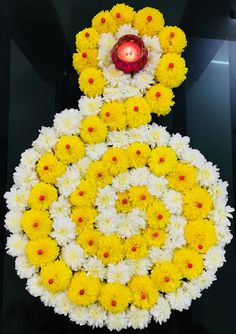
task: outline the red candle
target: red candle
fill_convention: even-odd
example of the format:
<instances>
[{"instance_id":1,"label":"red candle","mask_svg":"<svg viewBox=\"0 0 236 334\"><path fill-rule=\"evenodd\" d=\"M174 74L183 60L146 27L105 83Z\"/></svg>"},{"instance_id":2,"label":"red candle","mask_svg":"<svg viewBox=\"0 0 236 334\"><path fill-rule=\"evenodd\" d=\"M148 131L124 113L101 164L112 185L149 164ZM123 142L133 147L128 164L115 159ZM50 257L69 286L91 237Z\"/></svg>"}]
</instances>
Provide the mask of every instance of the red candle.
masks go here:
<instances>
[{"instance_id":1,"label":"red candle","mask_svg":"<svg viewBox=\"0 0 236 334\"><path fill-rule=\"evenodd\" d=\"M142 40L139 36L128 34L130 35L125 35L120 38L114 46L111 52L111 56L114 63L117 69L121 70L126 73L135 73L139 71L144 67L147 62L148 56L148 52L144 45Z\"/></svg>"}]
</instances>

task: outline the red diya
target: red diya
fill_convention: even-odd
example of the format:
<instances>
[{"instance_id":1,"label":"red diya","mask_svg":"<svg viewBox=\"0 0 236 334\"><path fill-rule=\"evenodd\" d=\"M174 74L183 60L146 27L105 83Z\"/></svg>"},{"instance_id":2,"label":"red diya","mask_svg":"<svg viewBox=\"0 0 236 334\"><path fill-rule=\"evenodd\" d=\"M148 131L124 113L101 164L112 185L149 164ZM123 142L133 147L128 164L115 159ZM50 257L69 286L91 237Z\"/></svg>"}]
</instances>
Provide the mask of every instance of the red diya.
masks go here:
<instances>
[{"instance_id":1,"label":"red diya","mask_svg":"<svg viewBox=\"0 0 236 334\"><path fill-rule=\"evenodd\" d=\"M128 34L121 37L117 42L112 49L111 53L111 57L117 69L121 70L125 73L136 73L143 69L147 62L148 58L148 52L144 45L143 40L139 37L135 35Z\"/></svg>"}]
</instances>

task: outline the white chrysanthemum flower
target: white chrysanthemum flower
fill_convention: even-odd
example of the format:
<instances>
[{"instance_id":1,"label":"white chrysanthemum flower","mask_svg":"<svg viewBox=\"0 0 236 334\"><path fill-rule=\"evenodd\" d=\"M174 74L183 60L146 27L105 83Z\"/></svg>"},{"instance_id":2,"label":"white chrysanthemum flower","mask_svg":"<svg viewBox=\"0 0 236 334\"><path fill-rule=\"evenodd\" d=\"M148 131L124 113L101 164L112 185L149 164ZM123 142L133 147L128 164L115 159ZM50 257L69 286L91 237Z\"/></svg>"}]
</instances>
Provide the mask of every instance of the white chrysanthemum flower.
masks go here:
<instances>
[{"instance_id":1,"label":"white chrysanthemum flower","mask_svg":"<svg viewBox=\"0 0 236 334\"><path fill-rule=\"evenodd\" d=\"M143 167L141 168L131 169L130 172L130 185L133 186L141 186L146 184L148 179L149 179L150 175L149 169L147 167Z\"/></svg>"},{"instance_id":2,"label":"white chrysanthemum flower","mask_svg":"<svg viewBox=\"0 0 236 334\"><path fill-rule=\"evenodd\" d=\"M216 278L215 271L210 270L206 270L200 275L196 278L191 281L194 285L195 284L202 290L209 288L211 286L212 282L216 280Z\"/></svg>"},{"instance_id":3,"label":"white chrysanthemum flower","mask_svg":"<svg viewBox=\"0 0 236 334\"><path fill-rule=\"evenodd\" d=\"M217 238L218 241L217 242L219 246L224 247L225 247L226 244L229 244L233 237L233 236L230 231L228 227L226 226L220 225L216 225L215 228L216 228Z\"/></svg>"},{"instance_id":4,"label":"white chrysanthemum flower","mask_svg":"<svg viewBox=\"0 0 236 334\"><path fill-rule=\"evenodd\" d=\"M128 326L132 326L135 329L142 329L146 328L151 320L151 316L149 312L146 310L141 310L132 305L131 306L127 312L128 322Z\"/></svg>"},{"instance_id":5,"label":"white chrysanthemum flower","mask_svg":"<svg viewBox=\"0 0 236 334\"><path fill-rule=\"evenodd\" d=\"M206 162L201 168L197 170L197 180L200 184L200 185L204 187L208 187L214 184L218 181L219 177L219 169L210 162Z\"/></svg>"},{"instance_id":6,"label":"white chrysanthemum flower","mask_svg":"<svg viewBox=\"0 0 236 334\"><path fill-rule=\"evenodd\" d=\"M64 216L62 217L69 216L70 214L70 204L68 200L62 196L61 196L56 200L58 201L54 201L50 207L50 210L49 210L51 218L55 219L59 217L60 216Z\"/></svg>"},{"instance_id":7,"label":"white chrysanthemum flower","mask_svg":"<svg viewBox=\"0 0 236 334\"><path fill-rule=\"evenodd\" d=\"M211 186L210 186L208 190L213 199L214 204L216 205L221 202L225 202L228 198L228 191L227 193L228 182L224 181L224 182L221 180L217 180L219 181Z\"/></svg>"},{"instance_id":8,"label":"white chrysanthemum flower","mask_svg":"<svg viewBox=\"0 0 236 334\"><path fill-rule=\"evenodd\" d=\"M25 253L25 249L28 239L26 235L21 233L13 234L7 238L6 249L8 254L14 257L24 255Z\"/></svg>"},{"instance_id":9,"label":"white chrysanthemum flower","mask_svg":"<svg viewBox=\"0 0 236 334\"><path fill-rule=\"evenodd\" d=\"M133 208L128 214L127 212L127 217L130 221L131 224L136 224L138 228L144 229L146 225L146 213L142 210L138 208Z\"/></svg>"},{"instance_id":10,"label":"white chrysanthemum flower","mask_svg":"<svg viewBox=\"0 0 236 334\"><path fill-rule=\"evenodd\" d=\"M149 178L147 179L148 185L147 183L148 190L150 193L150 194L159 198L160 198L166 189L167 187L168 181L163 177L158 177L153 174L150 174Z\"/></svg>"},{"instance_id":11,"label":"white chrysanthemum flower","mask_svg":"<svg viewBox=\"0 0 236 334\"><path fill-rule=\"evenodd\" d=\"M189 294L191 299L194 300L195 300L201 297L201 291L200 287L191 281L187 282L183 282L182 287L183 291L184 291Z\"/></svg>"},{"instance_id":12,"label":"white chrysanthemum flower","mask_svg":"<svg viewBox=\"0 0 236 334\"><path fill-rule=\"evenodd\" d=\"M109 85L111 85L111 87L115 87L119 84L122 83L129 82L131 75L130 74L126 74L116 68L114 64L112 64L109 66L104 68L103 71L104 76L106 79Z\"/></svg>"},{"instance_id":13,"label":"white chrysanthemum flower","mask_svg":"<svg viewBox=\"0 0 236 334\"><path fill-rule=\"evenodd\" d=\"M107 149L108 148L105 142L100 143L91 145L87 145L86 148L86 156L87 156L92 160L99 160L104 153Z\"/></svg>"},{"instance_id":14,"label":"white chrysanthemum flower","mask_svg":"<svg viewBox=\"0 0 236 334\"><path fill-rule=\"evenodd\" d=\"M134 209L134 210L127 214L119 214L118 224L117 231L121 238L127 238L139 233L139 229L143 227L145 227L146 222L144 217L140 214L138 209Z\"/></svg>"},{"instance_id":15,"label":"white chrysanthemum flower","mask_svg":"<svg viewBox=\"0 0 236 334\"><path fill-rule=\"evenodd\" d=\"M119 89L121 88L116 87L112 87L108 86L104 88L103 97L104 97L104 101L107 102L114 100L119 101L124 100L123 91Z\"/></svg>"},{"instance_id":16,"label":"white chrysanthemum flower","mask_svg":"<svg viewBox=\"0 0 236 334\"><path fill-rule=\"evenodd\" d=\"M161 48L159 40L157 36L153 36L153 37L145 35L143 37L143 41L145 45L145 46L148 50L149 51L156 51L154 52L162 54L163 52L162 48Z\"/></svg>"},{"instance_id":17,"label":"white chrysanthemum flower","mask_svg":"<svg viewBox=\"0 0 236 334\"><path fill-rule=\"evenodd\" d=\"M138 30L134 29L131 25L132 24L125 24L121 26L120 26L118 30L115 35L115 38L118 39L123 36L127 34L138 35Z\"/></svg>"},{"instance_id":18,"label":"white chrysanthemum flower","mask_svg":"<svg viewBox=\"0 0 236 334\"><path fill-rule=\"evenodd\" d=\"M105 54L109 54L110 57L110 51L111 51L113 47L116 42L116 41L112 33L108 32L109 33L101 33L100 36L98 48L98 59L100 60L103 56Z\"/></svg>"},{"instance_id":19,"label":"white chrysanthemum flower","mask_svg":"<svg viewBox=\"0 0 236 334\"><path fill-rule=\"evenodd\" d=\"M90 257L89 259L84 262L83 267L84 269L87 273L87 275L91 275L93 277L101 279L99 280L104 280L106 277L106 269L102 262L94 256L95 257Z\"/></svg>"},{"instance_id":20,"label":"white chrysanthemum flower","mask_svg":"<svg viewBox=\"0 0 236 334\"><path fill-rule=\"evenodd\" d=\"M159 126L156 124L151 124L153 125L149 125L148 128L150 139L149 143L153 149L154 148L157 146L163 146L168 145L170 138L170 134L167 132L165 127Z\"/></svg>"},{"instance_id":21,"label":"white chrysanthemum flower","mask_svg":"<svg viewBox=\"0 0 236 334\"><path fill-rule=\"evenodd\" d=\"M88 309L87 307L79 306L74 306L76 307L72 307L69 312L69 316L70 320L74 322L78 325L82 326L86 324L88 319Z\"/></svg>"},{"instance_id":22,"label":"white chrysanthemum flower","mask_svg":"<svg viewBox=\"0 0 236 334\"><path fill-rule=\"evenodd\" d=\"M29 278L34 275L34 274L38 272L38 268L34 266L31 265L26 257L23 255L24 256L20 256L16 257L15 264L15 268L19 277L22 279Z\"/></svg>"},{"instance_id":23,"label":"white chrysanthemum flower","mask_svg":"<svg viewBox=\"0 0 236 334\"><path fill-rule=\"evenodd\" d=\"M129 139L129 143L140 142L144 143L142 142L149 143L150 141L149 132L147 126L141 126L137 128L132 128L127 132Z\"/></svg>"},{"instance_id":24,"label":"white chrysanthemum flower","mask_svg":"<svg viewBox=\"0 0 236 334\"><path fill-rule=\"evenodd\" d=\"M33 148L29 148L31 149L28 149L21 154L21 159L20 161L23 166L30 168L34 168L36 163L40 157L40 153Z\"/></svg>"},{"instance_id":25,"label":"white chrysanthemum flower","mask_svg":"<svg viewBox=\"0 0 236 334\"><path fill-rule=\"evenodd\" d=\"M24 187L22 188L28 189L32 188L35 184L39 182L39 180L36 173L32 168L21 164L14 170L16 170L14 174L13 175L14 182L17 187L19 188Z\"/></svg>"},{"instance_id":26,"label":"white chrysanthemum flower","mask_svg":"<svg viewBox=\"0 0 236 334\"><path fill-rule=\"evenodd\" d=\"M75 224L70 218L61 216L55 219L53 223L53 232L51 232L51 237L55 239L59 245L65 245L75 239L76 235L76 226Z\"/></svg>"},{"instance_id":27,"label":"white chrysanthemum flower","mask_svg":"<svg viewBox=\"0 0 236 334\"><path fill-rule=\"evenodd\" d=\"M234 212L234 208L227 206L227 199L223 200L223 198L221 202L218 201L215 205L215 209L210 212L210 217L215 221L216 225L220 224L228 226L232 225L228 218L233 218L232 212Z\"/></svg>"},{"instance_id":28,"label":"white chrysanthemum flower","mask_svg":"<svg viewBox=\"0 0 236 334\"><path fill-rule=\"evenodd\" d=\"M189 146L190 138L186 136L182 136L178 133L172 135L169 142L169 146L174 150L179 158L184 151L189 148Z\"/></svg>"},{"instance_id":29,"label":"white chrysanthemum flower","mask_svg":"<svg viewBox=\"0 0 236 334\"><path fill-rule=\"evenodd\" d=\"M32 277L27 280L26 290L32 295L32 296L37 297L41 296L43 293L44 289L40 281L40 276L38 274L34 274Z\"/></svg>"},{"instance_id":30,"label":"white chrysanthemum flower","mask_svg":"<svg viewBox=\"0 0 236 334\"><path fill-rule=\"evenodd\" d=\"M164 193L162 198L165 205L172 215L173 214L177 214L177 215L182 213L182 203L183 205L182 197L180 193L174 190L166 190Z\"/></svg>"},{"instance_id":31,"label":"white chrysanthemum flower","mask_svg":"<svg viewBox=\"0 0 236 334\"><path fill-rule=\"evenodd\" d=\"M181 155L181 159L185 162L192 164L196 167L201 169L204 164L206 161L205 157L203 156L199 150L190 148L187 148L183 150Z\"/></svg>"},{"instance_id":32,"label":"white chrysanthemum flower","mask_svg":"<svg viewBox=\"0 0 236 334\"><path fill-rule=\"evenodd\" d=\"M83 249L75 242L70 242L69 244L65 245L62 249L62 257L66 264L74 271L78 271L83 265L86 260Z\"/></svg>"},{"instance_id":33,"label":"white chrysanthemum flower","mask_svg":"<svg viewBox=\"0 0 236 334\"><path fill-rule=\"evenodd\" d=\"M43 302L45 306L51 307L55 307L55 294L48 291L49 290L44 289L43 288L42 293L40 297L41 301Z\"/></svg>"},{"instance_id":34,"label":"white chrysanthemum flower","mask_svg":"<svg viewBox=\"0 0 236 334\"><path fill-rule=\"evenodd\" d=\"M133 261L134 260L128 260L129 265L131 266L132 270L135 275L147 275L152 266L152 263L149 258L141 258L141 259Z\"/></svg>"},{"instance_id":35,"label":"white chrysanthemum flower","mask_svg":"<svg viewBox=\"0 0 236 334\"><path fill-rule=\"evenodd\" d=\"M29 189L21 188L22 189L17 189L16 186L13 186L10 190L4 194L4 198L6 199L6 203L9 210L15 210L24 211L28 205Z\"/></svg>"},{"instance_id":36,"label":"white chrysanthemum flower","mask_svg":"<svg viewBox=\"0 0 236 334\"><path fill-rule=\"evenodd\" d=\"M171 249L167 249L163 250L159 248L155 247L151 247L149 250L149 258L150 258L152 262L169 261L171 261L173 254L172 250Z\"/></svg>"},{"instance_id":37,"label":"white chrysanthemum flower","mask_svg":"<svg viewBox=\"0 0 236 334\"><path fill-rule=\"evenodd\" d=\"M20 220L21 222L22 212L20 211L8 211L5 217L5 228L12 233L18 233L22 231L21 225Z\"/></svg>"},{"instance_id":38,"label":"white chrysanthemum flower","mask_svg":"<svg viewBox=\"0 0 236 334\"><path fill-rule=\"evenodd\" d=\"M122 130L124 131L114 131L109 133L107 139L107 144L110 146L116 147L120 147L124 148L130 143L129 140L128 136L126 131Z\"/></svg>"},{"instance_id":39,"label":"white chrysanthemum flower","mask_svg":"<svg viewBox=\"0 0 236 334\"><path fill-rule=\"evenodd\" d=\"M60 189L59 190L60 194L66 197L68 197L76 188L79 182L80 178L80 173L76 167L77 166L69 166L64 174L59 178L57 178L56 186Z\"/></svg>"},{"instance_id":40,"label":"white chrysanthemum flower","mask_svg":"<svg viewBox=\"0 0 236 334\"><path fill-rule=\"evenodd\" d=\"M171 215L169 224L167 226L167 231L168 233L172 231L180 231L182 232L187 222L186 218L182 216L179 216Z\"/></svg>"},{"instance_id":41,"label":"white chrysanthemum flower","mask_svg":"<svg viewBox=\"0 0 236 334\"><path fill-rule=\"evenodd\" d=\"M105 323L107 327L110 331L114 330L119 331L128 327L128 321L127 316L125 312L121 312L116 314L109 313L106 319Z\"/></svg>"},{"instance_id":42,"label":"white chrysanthemum flower","mask_svg":"<svg viewBox=\"0 0 236 334\"><path fill-rule=\"evenodd\" d=\"M169 249L181 248L182 247L186 244L186 241L184 237L184 231L182 230L171 229L168 234L164 245L164 248Z\"/></svg>"},{"instance_id":43,"label":"white chrysanthemum flower","mask_svg":"<svg viewBox=\"0 0 236 334\"><path fill-rule=\"evenodd\" d=\"M60 113L55 114L54 121L54 127L56 131L59 136L64 135L73 135L78 133L79 132L80 122L82 118L81 113L76 109L66 109Z\"/></svg>"},{"instance_id":44,"label":"white chrysanthemum flower","mask_svg":"<svg viewBox=\"0 0 236 334\"><path fill-rule=\"evenodd\" d=\"M40 131L39 131L40 133L37 139L32 144L35 149L40 153L44 153L51 150L55 145L58 139L58 136L56 132L53 128L47 127L42 127Z\"/></svg>"},{"instance_id":45,"label":"white chrysanthemum flower","mask_svg":"<svg viewBox=\"0 0 236 334\"><path fill-rule=\"evenodd\" d=\"M117 195L114 189L112 189L112 187L108 185L103 188L100 188L98 191L95 203L96 207L97 205L97 210L102 213L107 209L110 208L114 207L115 202L117 198Z\"/></svg>"},{"instance_id":46,"label":"white chrysanthemum flower","mask_svg":"<svg viewBox=\"0 0 236 334\"><path fill-rule=\"evenodd\" d=\"M130 175L128 171L127 172L121 173L113 179L112 183L112 187L117 191L119 192L123 192L130 187Z\"/></svg>"},{"instance_id":47,"label":"white chrysanthemum flower","mask_svg":"<svg viewBox=\"0 0 236 334\"><path fill-rule=\"evenodd\" d=\"M154 76L146 71L147 70L143 70L141 71L135 75L131 81L131 85L132 85L136 87L143 93L153 85L155 81L154 80Z\"/></svg>"},{"instance_id":48,"label":"white chrysanthemum flower","mask_svg":"<svg viewBox=\"0 0 236 334\"><path fill-rule=\"evenodd\" d=\"M130 264L126 261L122 261L117 264L110 264L108 265L107 274L107 279L108 283L112 283L117 282L121 284L125 284L129 282L131 277L133 274L132 268L131 268Z\"/></svg>"},{"instance_id":49,"label":"white chrysanthemum flower","mask_svg":"<svg viewBox=\"0 0 236 334\"><path fill-rule=\"evenodd\" d=\"M104 326L104 324L106 317L106 312L104 309L104 308L97 304L93 304L88 307L88 325L93 327L100 328Z\"/></svg>"},{"instance_id":50,"label":"white chrysanthemum flower","mask_svg":"<svg viewBox=\"0 0 236 334\"><path fill-rule=\"evenodd\" d=\"M204 257L204 265L206 269L212 270L214 271L218 268L222 267L224 263L225 261L226 263L225 254L225 250L218 246L214 246L208 250Z\"/></svg>"},{"instance_id":51,"label":"white chrysanthemum flower","mask_svg":"<svg viewBox=\"0 0 236 334\"><path fill-rule=\"evenodd\" d=\"M69 300L67 292L62 292L55 295L55 304L54 309L56 313L61 314L66 316L69 312L74 306L74 304Z\"/></svg>"},{"instance_id":52,"label":"white chrysanthemum flower","mask_svg":"<svg viewBox=\"0 0 236 334\"><path fill-rule=\"evenodd\" d=\"M131 97L135 97L142 96L142 94L137 87L133 85L130 83L124 82L120 82L118 85L117 89L121 92L122 95L121 100L127 99L127 98Z\"/></svg>"},{"instance_id":53,"label":"white chrysanthemum flower","mask_svg":"<svg viewBox=\"0 0 236 334\"><path fill-rule=\"evenodd\" d=\"M75 164L73 166L80 174L82 176L85 174L89 165L92 161L90 158L86 157L85 157L81 159Z\"/></svg>"},{"instance_id":54,"label":"white chrysanthemum flower","mask_svg":"<svg viewBox=\"0 0 236 334\"><path fill-rule=\"evenodd\" d=\"M99 96L97 96L93 98L92 97L90 98L86 96L81 96L78 103L80 111L80 112L82 115L83 116L92 116L97 115L100 111L103 101L101 97Z\"/></svg>"},{"instance_id":55,"label":"white chrysanthemum flower","mask_svg":"<svg viewBox=\"0 0 236 334\"><path fill-rule=\"evenodd\" d=\"M96 219L96 226L99 231L105 235L110 234L116 233L119 221L119 217L115 209L113 208L107 208L98 215Z\"/></svg>"},{"instance_id":56,"label":"white chrysanthemum flower","mask_svg":"<svg viewBox=\"0 0 236 334\"><path fill-rule=\"evenodd\" d=\"M166 298L170 304L171 308L175 310L182 311L187 309L190 307L192 299L191 300L191 295L183 290L182 288L178 288L175 292L169 293L166 294Z\"/></svg>"},{"instance_id":57,"label":"white chrysanthemum flower","mask_svg":"<svg viewBox=\"0 0 236 334\"><path fill-rule=\"evenodd\" d=\"M149 73L154 76L156 68L158 67L159 62L162 55L159 52L159 54L154 51L150 51L148 55L148 61L146 65L145 66L145 70L148 74Z\"/></svg>"},{"instance_id":58,"label":"white chrysanthemum flower","mask_svg":"<svg viewBox=\"0 0 236 334\"><path fill-rule=\"evenodd\" d=\"M159 294L157 304L150 310L150 314L153 315L154 320L160 324L161 324L167 321L169 318L171 314L171 310L170 306L168 302L163 296Z\"/></svg>"}]
</instances>

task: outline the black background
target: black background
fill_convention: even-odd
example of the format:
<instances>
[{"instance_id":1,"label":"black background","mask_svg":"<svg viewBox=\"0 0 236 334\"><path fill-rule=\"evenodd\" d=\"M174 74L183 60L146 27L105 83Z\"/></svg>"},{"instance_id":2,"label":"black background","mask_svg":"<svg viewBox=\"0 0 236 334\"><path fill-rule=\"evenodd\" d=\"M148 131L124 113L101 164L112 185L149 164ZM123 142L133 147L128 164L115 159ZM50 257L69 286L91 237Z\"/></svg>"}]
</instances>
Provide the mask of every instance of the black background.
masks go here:
<instances>
[{"instance_id":1,"label":"black background","mask_svg":"<svg viewBox=\"0 0 236 334\"><path fill-rule=\"evenodd\" d=\"M78 31L90 26L91 19L99 10L111 8L117 1L73 0L0 0L0 183L1 187L0 276L0 292L1 334L78 333L109 333L106 329L92 329L86 326L80 327L69 321L67 317L56 315L50 308L46 308L39 300L29 295L25 290L25 280L20 280L16 275L14 268L14 259L4 254L6 233L4 227L5 204L3 200L3 194L12 184L12 176L15 167L19 162L21 152L28 148L36 137L41 126L52 126L53 114L67 107L77 107L77 102L80 95L77 82L77 76L72 68L71 57L74 50L74 36ZM176 90L176 105L167 117L158 119L159 124L167 125L168 131L190 136L192 147L197 148L210 160L220 168L222 179L229 182L229 203L235 207L236 171L235 166L236 152L236 19L232 18L236 9L236 2L228 0L178 0L134 1L125 1L137 10L145 6L156 7L162 11L168 25L178 25L186 32L189 44L184 55L189 69L188 78L184 84ZM218 272L218 279L203 295L199 300L194 301L190 309L181 313L173 312L168 322L160 327L153 321L143 333L180 334L236 334L236 297L235 240L227 247L227 263ZM126 330L130 333L135 331Z\"/></svg>"}]
</instances>

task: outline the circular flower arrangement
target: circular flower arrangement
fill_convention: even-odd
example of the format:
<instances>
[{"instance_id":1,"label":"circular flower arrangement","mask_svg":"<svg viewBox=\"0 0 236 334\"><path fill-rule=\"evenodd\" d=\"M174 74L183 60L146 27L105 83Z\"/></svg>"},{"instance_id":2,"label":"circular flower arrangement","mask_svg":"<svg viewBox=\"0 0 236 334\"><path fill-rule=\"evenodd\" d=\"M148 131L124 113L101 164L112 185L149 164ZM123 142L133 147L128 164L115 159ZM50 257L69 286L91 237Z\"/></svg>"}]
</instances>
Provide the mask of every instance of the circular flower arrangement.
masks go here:
<instances>
[{"instance_id":1,"label":"circular flower arrangement","mask_svg":"<svg viewBox=\"0 0 236 334\"><path fill-rule=\"evenodd\" d=\"M5 195L9 211L6 216L5 226L11 233L7 241L7 253L16 258L16 269L19 277L27 279L27 289L34 297L40 297L46 306L54 307L55 312L66 315L78 324L119 330L130 327L143 329L153 319L161 324L170 317L171 309L181 311L188 308L193 300L200 297L203 289L208 288L216 278L216 270L224 264L225 246L232 238L229 228L232 208L227 205L227 182L220 181L218 168L207 161L198 150L189 147L189 138L178 134L170 135L165 128L156 124L146 125L151 120L150 107L147 97L137 96L108 101L97 90L94 97L83 96L79 101L79 110L69 109L55 115L53 128L41 128L38 138L33 142L33 146L22 154L21 161L14 174L14 186ZM171 53L170 57L180 57L175 52L181 52L185 41L183 33L176 28L170 27L163 28L164 21L158 10L146 8L136 13L131 8L122 4L116 6L109 12L99 13L93 20L93 28L86 29L77 35L77 43L86 49L86 62L90 60L89 53L97 54L97 45L111 45L109 37L116 43L115 36L120 37L137 29L142 37L147 48L148 44L145 40L151 41L160 30L159 38L164 49ZM112 86L101 64L103 72L99 69L84 68L80 76L91 76L98 90L102 88L101 81L107 80L107 88ZM149 66L148 61L143 70L128 75L123 84L127 85ZM158 85L162 85L161 94L170 94L170 88L161 84L155 84L147 91L146 96ZM120 78L116 82L117 88L126 75L113 67L113 73L120 73ZM162 79L172 83L174 76L164 74ZM172 44L168 39L181 36ZM100 57L98 63L103 64L107 59ZM160 62L168 63L163 55Z\"/></svg>"}]
</instances>

